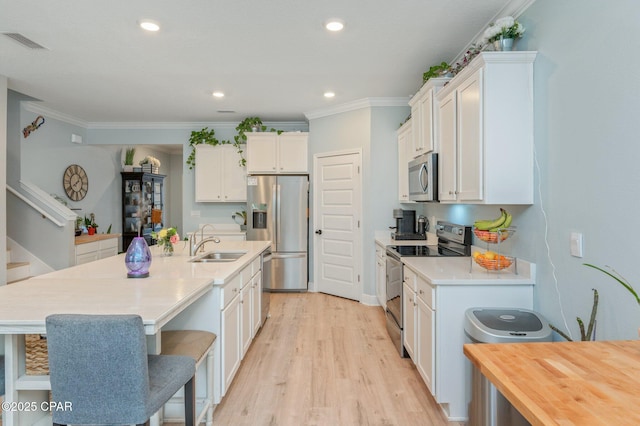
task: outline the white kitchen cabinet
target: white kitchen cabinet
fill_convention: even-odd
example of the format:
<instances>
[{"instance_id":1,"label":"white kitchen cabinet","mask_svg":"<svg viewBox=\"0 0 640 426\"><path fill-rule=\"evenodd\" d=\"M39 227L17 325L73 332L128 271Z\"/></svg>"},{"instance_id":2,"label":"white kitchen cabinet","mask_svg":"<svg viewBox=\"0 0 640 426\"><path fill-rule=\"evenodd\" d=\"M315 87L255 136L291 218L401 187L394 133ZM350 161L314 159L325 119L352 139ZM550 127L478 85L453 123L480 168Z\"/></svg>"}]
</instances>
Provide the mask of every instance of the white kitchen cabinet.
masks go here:
<instances>
[{"instance_id":1,"label":"white kitchen cabinet","mask_svg":"<svg viewBox=\"0 0 640 426\"><path fill-rule=\"evenodd\" d=\"M444 202L479 204L533 204L533 68L536 52L482 52L436 95L439 151L439 201Z\"/></svg>"},{"instance_id":2,"label":"white kitchen cabinet","mask_svg":"<svg viewBox=\"0 0 640 426\"><path fill-rule=\"evenodd\" d=\"M465 343L464 326L464 313L469 308L483 306L532 309L533 301L533 284L527 285L513 284L506 280L499 284L481 284L472 280L466 285L461 278L458 284L434 285L422 275L429 275L428 269L421 273L406 265L403 270L405 275L403 287L406 305L405 326L405 346L425 383L438 403L442 406L450 421L466 421L468 399L467 376L470 372L470 366L463 353L462 348ZM410 285L415 279L416 287ZM414 307L411 299L417 301Z\"/></svg>"},{"instance_id":3,"label":"white kitchen cabinet","mask_svg":"<svg viewBox=\"0 0 640 426\"><path fill-rule=\"evenodd\" d=\"M242 311L241 316L241 358L243 359L252 341L253 335L252 308L252 280L251 276L248 276L240 292L241 296L240 298L241 310Z\"/></svg>"},{"instance_id":4,"label":"white kitchen cabinet","mask_svg":"<svg viewBox=\"0 0 640 426\"><path fill-rule=\"evenodd\" d=\"M262 290L262 272L259 268L258 271L254 273L251 284L251 298L252 314L251 318L252 326L252 337L255 337L260 328L262 324L262 299L263 295Z\"/></svg>"},{"instance_id":5,"label":"white kitchen cabinet","mask_svg":"<svg viewBox=\"0 0 640 426\"><path fill-rule=\"evenodd\" d=\"M240 302L240 275L238 275L223 287L223 302L225 305L221 312L222 346L221 350L222 358L223 381L222 396L226 393L240 365L241 359L241 330L242 312Z\"/></svg>"},{"instance_id":6,"label":"white kitchen cabinet","mask_svg":"<svg viewBox=\"0 0 640 426\"><path fill-rule=\"evenodd\" d=\"M232 145L227 144L218 146L202 145L196 146L195 187L195 202L246 202L246 169L239 164L240 156L236 147Z\"/></svg>"},{"instance_id":7,"label":"white kitchen cabinet","mask_svg":"<svg viewBox=\"0 0 640 426\"><path fill-rule=\"evenodd\" d=\"M379 303L385 311L386 309L386 249L384 245L378 244L376 242L376 277L376 295Z\"/></svg>"},{"instance_id":8,"label":"white kitchen cabinet","mask_svg":"<svg viewBox=\"0 0 640 426\"><path fill-rule=\"evenodd\" d=\"M256 132L254 133L247 133L247 172L250 174L279 174L308 173L308 132L285 132L278 135L277 132Z\"/></svg>"},{"instance_id":9,"label":"white kitchen cabinet","mask_svg":"<svg viewBox=\"0 0 640 426\"><path fill-rule=\"evenodd\" d=\"M434 348L435 350L435 314L432 295L434 289L424 280L420 277L417 277L417 302L415 324L416 324L415 361L416 367L428 388L433 392L435 363Z\"/></svg>"},{"instance_id":10,"label":"white kitchen cabinet","mask_svg":"<svg viewBox=\"0 0 640 426\"><path fill-rule=\"evenodd\" d=\"M417 309L416 294L413 288L405 281L403 284L403 340L404 347L411 359L415 361L416 324L416 311Z\"/></svg>"},{"instance_id":11,"label":"white kitchen cabinet","mask_svg":"<svg viewBox=\"0 0 640 426\"><path fill-rule=\"evenodd\" d=\"M114 237L75 245L75 265L79 265L93 261L117 255L118 253L118 239L115 235Z\"/></svg>"},{"instance_id":12,"label":"white kitchen cabinet","mask_svg":"<svg viewBox=\"0 0 640 426\"><path fill-rule=\"evenodd\" d=\"M420 155L433 151L437 151L437 142L435 129L437 123L435 114L437 110L434 107L434 99L435 95L450 78L432 78L427 81L416 95L414 95L408 103L411 107L412 129L411 145L408 156L408 161Z\"/></svg>"},{"instance_id":13,"label":"white kitchen cabinet","mask_svg":"<svg viewBox=\"0 0 640 426\"><path fill-rule=\"evenodd\" d=\"M397 131L398 155L398 195L399 201L403 203L410 202L409 198L408 163L410 158L409 153L413 150L412 139L412 124L413 118L403 124Z\"/></svg>"}]
</instances>

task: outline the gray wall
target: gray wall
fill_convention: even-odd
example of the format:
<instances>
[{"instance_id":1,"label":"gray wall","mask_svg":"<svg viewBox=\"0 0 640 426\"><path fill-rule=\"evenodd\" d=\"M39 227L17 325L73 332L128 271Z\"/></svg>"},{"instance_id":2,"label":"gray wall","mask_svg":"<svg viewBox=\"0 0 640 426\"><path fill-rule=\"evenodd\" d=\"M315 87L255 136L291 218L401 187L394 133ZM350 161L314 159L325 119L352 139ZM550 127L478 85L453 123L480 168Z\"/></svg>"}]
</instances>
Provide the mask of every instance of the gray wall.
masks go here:
<instances>
[{"instance_id":1,"label":"gray wall","mask_svg":"<svg viewBox=\"0 0 640 426\"><path fill-rule=\"evenodd\" d=\"M313 155L356 148L362 150L362 234L363 238L362 257L363 272L362 285L364 295L375 296L375 257L374 230L385 229L392 223L392 210L397 204L397 150L396 131L410 112L408 105L402 107L366 107L310 120L309 128L310 134L309 162L313 165ZM313 272L313 232L310 232L310 281L314 281ZM374 303L374 299L363 296L363 302ZM312 216L310 230L315 230ZM313 213L313 193L311 199L311 210Z\"/></svg>"}]
</instances>

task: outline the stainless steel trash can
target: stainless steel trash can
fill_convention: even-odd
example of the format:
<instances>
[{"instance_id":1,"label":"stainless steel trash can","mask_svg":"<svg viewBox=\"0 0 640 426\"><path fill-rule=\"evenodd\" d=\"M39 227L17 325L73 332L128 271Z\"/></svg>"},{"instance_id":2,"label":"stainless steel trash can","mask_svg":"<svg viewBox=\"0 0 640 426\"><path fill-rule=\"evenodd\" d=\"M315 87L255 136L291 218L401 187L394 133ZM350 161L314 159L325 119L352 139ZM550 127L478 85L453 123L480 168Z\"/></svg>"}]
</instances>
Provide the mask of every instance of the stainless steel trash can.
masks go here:
<instances>
[{"instance_id":1,"label":"stainless steel trash can","mask_svg":"<svg viewBox=\"0 0 640 426\"><path fill-rule=\"evenodd\" d=\"M470 308L465 311L465 332L467 343L506 343L547 342L552 340L552 334L548 322L538 313L524 309L492 308ZM530 425L526 420L493 385L490 381L483 376L472 364L470 381L471 393L471 400L469 404L469 426L510 426Z\"/></svg>"}]
</instances>

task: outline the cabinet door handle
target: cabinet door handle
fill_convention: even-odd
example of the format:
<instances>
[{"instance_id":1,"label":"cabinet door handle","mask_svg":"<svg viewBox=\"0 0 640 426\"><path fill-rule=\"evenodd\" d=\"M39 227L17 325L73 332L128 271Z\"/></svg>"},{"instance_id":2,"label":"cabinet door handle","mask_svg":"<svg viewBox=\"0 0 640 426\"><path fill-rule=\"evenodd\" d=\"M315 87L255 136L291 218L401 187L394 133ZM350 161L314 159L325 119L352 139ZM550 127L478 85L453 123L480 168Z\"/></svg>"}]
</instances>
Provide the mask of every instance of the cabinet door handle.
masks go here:
<instances>
[{"instance_id":1,"label":"cabinet door handle","mask_svg":"<svg viewBox=\"0 0 640 426\"><path fill-rule=\"evenodd\" d=\"M419 291L420 294L424 294L424 291L423 290L419 290Z\"/></svg>"}]
</instances>

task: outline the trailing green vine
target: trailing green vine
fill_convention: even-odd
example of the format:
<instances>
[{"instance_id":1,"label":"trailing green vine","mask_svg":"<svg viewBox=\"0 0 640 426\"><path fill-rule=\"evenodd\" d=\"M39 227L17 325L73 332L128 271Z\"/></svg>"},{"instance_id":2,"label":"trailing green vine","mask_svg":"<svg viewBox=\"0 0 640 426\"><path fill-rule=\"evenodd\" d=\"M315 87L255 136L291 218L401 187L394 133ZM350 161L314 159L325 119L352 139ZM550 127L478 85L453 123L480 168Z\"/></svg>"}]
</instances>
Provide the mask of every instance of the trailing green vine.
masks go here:
<instances>
[{"instance_id":1,"label":"trailing green vine","mask_svg":"<svg viewBox=\"0 0 640 426\"><path fill-rule=\"evenodd\" d=\"M244 153L242 146L247 140L245 133L258 131L263 132L267 131L267 128L259 117L248 117L239 123L235 130L239 133L234 136L234 142L227 140L218 140L215 136L215 131L206 127L199 131L192 131L189 140L189 145L192 149L190 154L185 163L192 169L195 165L195 160L196 146L200 144L207 144L213 146L228 144L235 146L240 157L239 164L241 167L246 165L246 160L243 155ZM275 132L280 134L284 131L271 128L268 131Z\"/></svg>"}]
</instances>

